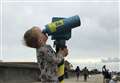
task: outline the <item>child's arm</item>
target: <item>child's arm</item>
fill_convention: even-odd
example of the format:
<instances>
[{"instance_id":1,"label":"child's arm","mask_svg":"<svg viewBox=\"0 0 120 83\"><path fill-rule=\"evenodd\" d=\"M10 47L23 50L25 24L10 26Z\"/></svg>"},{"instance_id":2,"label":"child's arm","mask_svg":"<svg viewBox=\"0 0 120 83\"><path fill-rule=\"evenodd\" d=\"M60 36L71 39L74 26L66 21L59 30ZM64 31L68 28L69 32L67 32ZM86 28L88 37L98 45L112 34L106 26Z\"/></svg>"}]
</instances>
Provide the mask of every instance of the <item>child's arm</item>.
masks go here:
<instances>
[{"instance_id":1,"label":"child's arm","mask_svg":"<svg viewBox=\"0 0 120 83\"><path fill-rule=\"evenodd\" d=\"M40 53L39 54L43 53L41 54L45 57L47 58L45 58L48 62L52 63L56 63L54 64L58 63L57 64L61 62L63 58L61 54L57 54L56 56L56 54L50 45L46 45L46 46L41 48L41 51L39 51Z\"/></svg>"}]
</instances>

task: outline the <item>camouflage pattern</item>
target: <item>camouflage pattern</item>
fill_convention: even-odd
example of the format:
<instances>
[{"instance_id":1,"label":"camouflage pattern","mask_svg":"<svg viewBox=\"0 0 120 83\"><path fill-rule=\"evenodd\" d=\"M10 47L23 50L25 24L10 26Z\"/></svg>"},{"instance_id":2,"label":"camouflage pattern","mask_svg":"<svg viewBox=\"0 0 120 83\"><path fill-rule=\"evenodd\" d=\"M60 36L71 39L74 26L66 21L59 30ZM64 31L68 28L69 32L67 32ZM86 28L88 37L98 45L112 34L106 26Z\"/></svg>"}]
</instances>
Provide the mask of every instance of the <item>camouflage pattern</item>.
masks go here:
<instances>
[{"instance_id":1,"label":"camouflage pattern","mask_svg":"<svg viewBox=\"0 0 120 83\"><path fill-rule=\"evenodd\" d=\"M60 83L58 82L57 67L58 63L60 63L63 58L63 57L60 53L56 55L56 54L50 45L43 45L43 46L37 49L37 59L40 71L40 77L38 78L40 78L42 83Z\"/></svg>"}]
</instances>

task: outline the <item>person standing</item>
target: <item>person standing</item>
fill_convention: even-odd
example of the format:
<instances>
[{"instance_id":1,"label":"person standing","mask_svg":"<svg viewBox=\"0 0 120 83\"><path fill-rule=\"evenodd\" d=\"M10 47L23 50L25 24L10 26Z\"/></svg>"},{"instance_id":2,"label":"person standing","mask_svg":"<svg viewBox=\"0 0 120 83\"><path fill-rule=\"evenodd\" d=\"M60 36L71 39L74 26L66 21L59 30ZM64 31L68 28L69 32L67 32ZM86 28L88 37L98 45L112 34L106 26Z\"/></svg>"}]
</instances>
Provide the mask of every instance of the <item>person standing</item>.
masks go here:
<instances>
[{"instance_id":1,"label":"person standing","mask_svg":"<svg viewBox=\"0 0 120 83\"><path fill-rule=\"evenodd\" d=\"M107 71L106 66L105 64L102 68L102 72L103 78L103 83L105 83L105 74Z\"/></svg>"},{"instance_id":2,"label":"person standing","mask_svg":"<svg viewBox=\"0 0 120 83\"><path fill-rule=\"evenodd\" d=\"M75 70L76 75L77 79L78 82L80 74L80 69L78 65Z\"/></svg>"},{"instance_id":3,"label":"person standing","mask_svg":"<svg viewBox=\"0 0 120 83\"><path fill-rule=\"evenodd\" d=\"M111 74L108 69L107 69L104 75L105 83L109 83L109 82L111 79Z\"/></svg>"},{"instance_id":4,"label":"person standing","mask_svg":"<svg viewBox=\"0 0 120 83\"><path fill-rule=\"evenodd\" d=\"M84 79L85 83L87 80L88 74L89 76L89 72L86 66L83 70Z\"/></svg>"},{"instance_id":5,"label":"person standing","mask_svg":"<svg viewBox=\"0 0 120 83\"><path fill-rule=\"evenodd\" d=\"M106 65L105 64L102 68L103 79L103 83L109 83L109 82L111 79L111 72L110 74L109 69L106 69Z\"/></svg>"}]
</instances>

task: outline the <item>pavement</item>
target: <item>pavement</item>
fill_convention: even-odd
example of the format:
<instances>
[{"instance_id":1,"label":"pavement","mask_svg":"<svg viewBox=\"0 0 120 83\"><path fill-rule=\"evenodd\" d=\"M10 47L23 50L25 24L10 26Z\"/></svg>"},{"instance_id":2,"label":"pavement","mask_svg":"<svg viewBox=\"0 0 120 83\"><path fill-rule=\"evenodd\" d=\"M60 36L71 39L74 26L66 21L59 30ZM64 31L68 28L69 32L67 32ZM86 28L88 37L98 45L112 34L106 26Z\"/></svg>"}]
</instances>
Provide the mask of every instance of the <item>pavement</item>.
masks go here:
<instances>
[{"instance_id":1,"label":"pavement","mask_svg":"<svg viewBox=\"0 0 120 83\"><path fill-rule=\"evenodd\" d=\"M91 75L91 77L90 75L87 81L88 82L84 82L84 80L83 76L80 76L79 80L77 81L78 80L74 77L68 78L69 79L64 79L64 83L103 83L103 79L102 75ZM41 83L39 82L32 82L35 83ZM120 83L119 81L118 83Z\"/></svg>"},{"instance_id":2,"label":"pavement","mask_svg":"<svg viewBox=\"0 0 120 83\"><path fill-rule=\"evenodd\" d=\"M87 81L88 82L84 82L84 80L83 76L80 77L78 81L77 80L76 78L65 79L65 83L103 83L103 79L102 75L93 75L89 76L89 77Z\"/></svg>"}]
</instances>

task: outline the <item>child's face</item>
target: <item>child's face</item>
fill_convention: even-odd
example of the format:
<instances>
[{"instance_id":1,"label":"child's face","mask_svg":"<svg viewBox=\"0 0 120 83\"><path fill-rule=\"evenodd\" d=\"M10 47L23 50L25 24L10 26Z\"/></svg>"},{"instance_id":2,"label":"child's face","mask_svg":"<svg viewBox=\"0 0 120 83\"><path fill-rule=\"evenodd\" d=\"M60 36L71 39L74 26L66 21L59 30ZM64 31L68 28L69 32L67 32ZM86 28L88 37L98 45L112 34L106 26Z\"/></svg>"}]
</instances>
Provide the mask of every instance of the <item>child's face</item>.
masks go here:
<instances>
[{"instance_id":1,"label":"child's face","mask_svg":"<svg viewBox=\"0 0 120 83\"><path fill-rule=\"evenodd\" d=\"M46 44L46 42L48 38L45 34L43 34L41 30L39 29L41 28L35 28L34 31L37 37L38 41L37 44L39 48L40 46Z\"/></svg>"}]
</instances>

